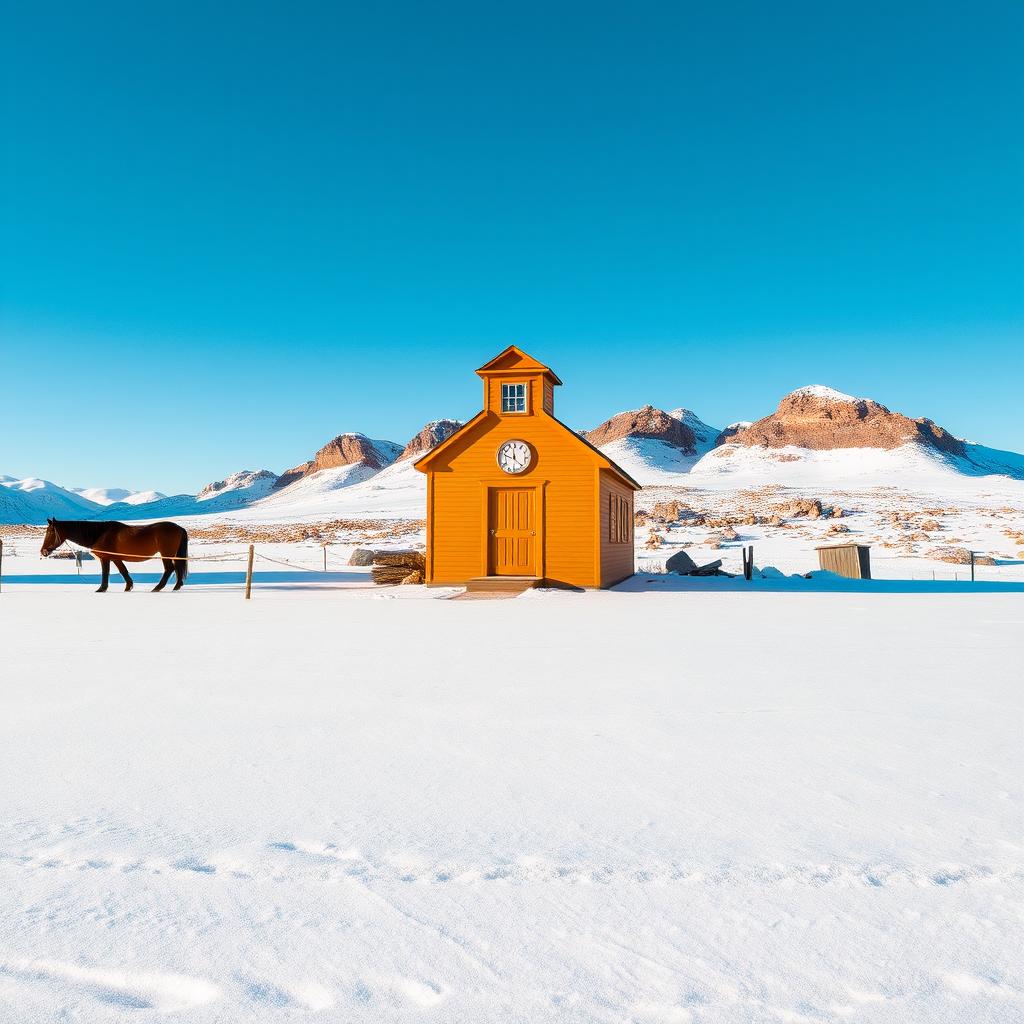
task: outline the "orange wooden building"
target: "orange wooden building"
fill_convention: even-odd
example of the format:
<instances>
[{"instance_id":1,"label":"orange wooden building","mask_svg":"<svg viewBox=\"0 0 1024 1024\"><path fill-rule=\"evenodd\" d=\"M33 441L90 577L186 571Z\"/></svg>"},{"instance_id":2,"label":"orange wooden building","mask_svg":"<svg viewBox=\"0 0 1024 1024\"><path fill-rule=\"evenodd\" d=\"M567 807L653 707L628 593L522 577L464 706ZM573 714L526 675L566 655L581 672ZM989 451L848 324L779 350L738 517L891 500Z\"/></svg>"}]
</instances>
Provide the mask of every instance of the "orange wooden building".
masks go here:
<instances>
[{"instance_id":1,"label":"orange wooden building","mask_svg":"<svg viewBox=\"0 0 1024 1024\"><path fill-rule=\"evenodd\" d=\"M553 371L513 345L476 371L483 381L484 408L460 429L414 464L428 476L426 582L437 584L540 582L588 587L608 587L634 573L633 516L634 494L641 486L599 450L555 417L554 388L562 383Z\"/></svg>"}]
</instances>

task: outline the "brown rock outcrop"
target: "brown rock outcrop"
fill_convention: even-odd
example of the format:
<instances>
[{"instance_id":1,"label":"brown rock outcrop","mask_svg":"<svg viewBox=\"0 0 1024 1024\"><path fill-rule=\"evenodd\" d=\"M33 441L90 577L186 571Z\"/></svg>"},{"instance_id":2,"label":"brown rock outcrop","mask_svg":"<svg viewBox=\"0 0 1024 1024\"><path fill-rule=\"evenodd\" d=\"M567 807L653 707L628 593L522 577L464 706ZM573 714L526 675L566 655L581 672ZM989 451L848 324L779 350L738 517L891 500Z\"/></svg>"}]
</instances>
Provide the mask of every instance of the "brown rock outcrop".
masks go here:
<instances>
[{"instance_id":1,"label":"brown rock outcrop","mask_svg":"<svg viewBox=\"0 0 1024 1024\"><path fill-rule=\"evenodd\" d=\"M853 398L820 386L797 389L782 399L775 413L731 433L723 432L720 442L756 447L777 448L792 446L815 450L865 447L891 449L910 443L917 443L954 455L965 455L964 443L927 418L912 419L889 409L869 399Z\"/></svg>"},{"instance_id":2,"label":"brown rock outcrop","mask_svg":"<svg viewBox=\"0 0 1024 1024\"><path fill-rule=\"evenodd\" d=\"M360 433L346 433L337 436L320 449L312 459L285 471L275 483L274 488L281 488L320 470L355 464L361 464L375 470L379 470L392 463L402 448L391 441L376 441Z\"/></svg>"},{"instance_id":3,"label":"brown rock outcrop","mask_svg":"<svg viewBox=\"0 0 1024 1024\"><path fill-rule=\"evenodd\" d=\"M819 499L793 499L780 509L781 515L787 518L805 517L811 519L819 519L823 513L823 508Z\"/></svg>"},{"instance_id":4,"label":"brown rock outcrop","mask_svg":"<svg viewBox=\"0 0 1024 1024\"><path fill-rule=\"evenodd\" d=\"M277 477L269 470L252 471L244 470L233 474L224 480L214 481L204 486L197 494L197 498L204 499L229 491L248 488L264 481L276 481Z\"/></svg>"},{"instance_id":5,"label":"brown rock outcrop","mask_svg":"<svg viewBox=\"0 0 1024 1024\"><path fill-rule=\"evenodd\" d=\"M461 422L448 419L443 419L426 424L408 443L395 461L399 462L418 457L426 453L448 438L462 426Z\"/></svg>"},{"instance_id":6,"label":"brown rock outcrop","mask_svg":"<svg viewBox=\"0 0 1024 1024\"><path fill-rule=\"evenodd\" d=\"M638 410L623 412L606 421L584 435L592 445L601 446L626 437L652 438L664 441L689 454L696 454L696 439L693 431L680 420L664 411L649 405Z\"/></svg>"}]
</instances>

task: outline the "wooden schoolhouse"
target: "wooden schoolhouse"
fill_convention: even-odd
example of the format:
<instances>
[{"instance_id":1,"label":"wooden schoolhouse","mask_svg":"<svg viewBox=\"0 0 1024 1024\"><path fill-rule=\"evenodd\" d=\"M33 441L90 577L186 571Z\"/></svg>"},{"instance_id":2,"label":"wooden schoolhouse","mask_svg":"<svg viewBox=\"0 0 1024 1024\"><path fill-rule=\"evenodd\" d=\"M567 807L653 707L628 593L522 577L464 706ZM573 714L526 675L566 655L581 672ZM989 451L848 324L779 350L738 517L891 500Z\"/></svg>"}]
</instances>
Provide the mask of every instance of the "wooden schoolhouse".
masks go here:
<instances>
[{"instance_id":1,"label":"wooden schoolhouse","mask_svg":"<svg viewBox=\"0 0 1024 1024\"><path fill-rule=\"evenodd\" d=\"M414 464L428 476L426 576L427 584L467 584L478 589L517 589L542 583L583 587L608 587L634 574L633 507L639 483L587 440L555 417L555 388L563 383L549 367L512 345L476 371L483 382L483 409L461 428Z\"/></svg>"}]
</instances>

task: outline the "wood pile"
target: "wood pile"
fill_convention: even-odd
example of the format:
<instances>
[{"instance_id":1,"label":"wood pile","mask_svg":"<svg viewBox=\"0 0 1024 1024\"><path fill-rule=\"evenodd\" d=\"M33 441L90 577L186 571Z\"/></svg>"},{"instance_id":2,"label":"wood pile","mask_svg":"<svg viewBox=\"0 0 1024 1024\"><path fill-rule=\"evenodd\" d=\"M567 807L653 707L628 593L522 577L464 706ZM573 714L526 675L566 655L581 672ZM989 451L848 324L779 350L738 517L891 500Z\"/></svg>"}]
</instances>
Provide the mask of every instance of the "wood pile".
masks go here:
<instances>
[{"instance_id":1,"label":"wood pile","mask_svg":"<svg viewBox=\"0 0 1024 1024\"><path fill-rule=\"evenodd\" d=\"M405 551L381 551L375 552L374 564L371 569L371 576L375 584L382 585L422 584L425 577L425 556L423 552L409 550Z\"/></svg>"}]
</instances>

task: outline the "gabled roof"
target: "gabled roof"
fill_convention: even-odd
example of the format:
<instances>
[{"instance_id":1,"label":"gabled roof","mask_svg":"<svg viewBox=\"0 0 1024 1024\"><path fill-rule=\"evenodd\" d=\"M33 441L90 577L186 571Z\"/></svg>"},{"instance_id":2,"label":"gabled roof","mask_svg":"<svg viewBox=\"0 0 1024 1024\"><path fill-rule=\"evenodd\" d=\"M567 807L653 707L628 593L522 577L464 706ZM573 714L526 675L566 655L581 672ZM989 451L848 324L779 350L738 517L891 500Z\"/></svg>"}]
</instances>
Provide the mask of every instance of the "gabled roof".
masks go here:
<instances>
[{"instance_id":1,"label":"gabled roof","mask_svg":"<svg viewBox=\"0 0 1024 1024\"><path fill-rule=\"evenodd\" d=\"M602 451L594 445L582 434L569 427L561 421L552 416L552 418L572 434L587 447L589 448L607 464L604 468L612 470L636 490L643 490L642 486L623 469Z\"/></svg>"},{"instance_id":2,"label":"gabled roof","mask_svg":"<svg viewBox=\"0 0 1024 1024\"><path fill-rule=\"evenodd\" d=\"M642 490L642 486L603 452L591 443L582 435L548 413L542 413L560 426L583 446L596 456L601 468L607 469L615 474L628 486L635 490ZM413 462L413 467L422 472L426 472L428 463L455 441L488 417L488 413L484 409L458 430L428 452Z\"/></svg>"},{"instance_id":3,"label":"gabled roof","mask_svg":"<svg viewBox=\"0 0 1024 1024\"><path fill-rule=\"evenodd\" d=\"M557 376L549 367L541 363L515 345L511 345L477 370L477 374L483 377L493 374L508 372L518 372L545 373L550 376L555 384L561 385L562 381Z\"/></svg>"}]
</instances>

